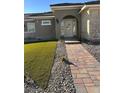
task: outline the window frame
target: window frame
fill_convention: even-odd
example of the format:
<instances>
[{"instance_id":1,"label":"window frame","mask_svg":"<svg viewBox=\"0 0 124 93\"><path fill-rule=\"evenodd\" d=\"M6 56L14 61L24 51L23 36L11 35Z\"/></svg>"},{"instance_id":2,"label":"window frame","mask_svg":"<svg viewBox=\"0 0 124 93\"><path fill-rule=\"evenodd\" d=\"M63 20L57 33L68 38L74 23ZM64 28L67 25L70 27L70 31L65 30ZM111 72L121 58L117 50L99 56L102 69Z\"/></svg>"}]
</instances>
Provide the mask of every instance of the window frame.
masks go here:
<instances>
[{"instance_id":1,"label":"window frame","mask_svg":"<svg viewBox=\"0 0 124 93\"><path fill-rule=\"evenodd\" d=\"M35 23L36 22L28 22L26 23L27 31L24 33L32 33L36 32ZM29 25L30 23L34 24L34 31L29 31L28 27L28 23Z\"/></svg>"},{"instance_id":2,"label":"window frame","mask_svg":"<svg viewBox=\"0 0 124 93\"><path fill-rule=\"evenodd\" d=\"M42 20L41 23L42 26L48 26L52 25L51 20L45 19L47 20ZM49 23L44 23L47 22Z\"/></svg>"}]
</instances>

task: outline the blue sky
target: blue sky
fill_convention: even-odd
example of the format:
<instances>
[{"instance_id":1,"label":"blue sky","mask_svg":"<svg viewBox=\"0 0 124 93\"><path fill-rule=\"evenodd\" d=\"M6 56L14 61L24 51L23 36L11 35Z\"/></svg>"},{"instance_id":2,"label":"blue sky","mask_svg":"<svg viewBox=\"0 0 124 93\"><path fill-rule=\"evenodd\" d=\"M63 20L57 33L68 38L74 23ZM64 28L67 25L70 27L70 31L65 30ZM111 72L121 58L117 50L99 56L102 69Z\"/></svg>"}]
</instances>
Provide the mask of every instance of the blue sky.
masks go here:
<instances>
[{"instance_id":1,"label":"blue sky","mask_svg":"<svg viewBox=\"0 0 124 93\"><path fill-rule=\"evenodd\" d=\"M29 13L42 12L46 12L51 10L49 5L51 4L60 3L78 3L86 1L95 1L93 0L24 0L24 11L25 13Z\"/></svg>"}]
</instances>

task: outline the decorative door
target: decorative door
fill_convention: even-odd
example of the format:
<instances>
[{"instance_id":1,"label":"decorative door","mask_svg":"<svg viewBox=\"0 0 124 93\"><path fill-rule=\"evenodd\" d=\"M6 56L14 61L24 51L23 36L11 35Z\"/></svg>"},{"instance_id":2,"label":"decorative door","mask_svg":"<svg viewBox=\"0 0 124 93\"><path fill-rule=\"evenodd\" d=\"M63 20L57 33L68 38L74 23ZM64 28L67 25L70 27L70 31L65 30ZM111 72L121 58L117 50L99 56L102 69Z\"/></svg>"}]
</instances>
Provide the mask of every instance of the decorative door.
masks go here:
<instances>
[{"instance_id":1,"label":"decorative door","mask_svg":"<svg viewBox=\"0 0 124 93\"><path fill-rule=\"evenodd\" d=\"M76 20L77 19L64 19L61 24L61 35L63 35L65 37L74 37L76 34L77 29L76 25L77 27Z\"/></svg>"}]
</instances>

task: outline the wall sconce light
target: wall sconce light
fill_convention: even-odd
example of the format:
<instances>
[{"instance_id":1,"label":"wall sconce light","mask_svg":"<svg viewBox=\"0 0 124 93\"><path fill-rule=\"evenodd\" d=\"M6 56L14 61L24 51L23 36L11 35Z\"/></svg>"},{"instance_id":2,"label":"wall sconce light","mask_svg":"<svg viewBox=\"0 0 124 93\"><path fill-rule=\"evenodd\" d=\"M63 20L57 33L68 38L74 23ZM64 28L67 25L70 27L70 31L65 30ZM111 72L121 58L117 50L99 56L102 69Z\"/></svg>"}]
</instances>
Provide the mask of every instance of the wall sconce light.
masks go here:
<instances>
[{"instance_id":1,"label":"wall sconce light","mask_svg":"<svg viewBox=\"0 0 124 93\"><path fill-rule=\"evenodd\" d=\"M56 21L57 25L59 22L59 20L57 18Z\"/></svg>"}]
</instances>

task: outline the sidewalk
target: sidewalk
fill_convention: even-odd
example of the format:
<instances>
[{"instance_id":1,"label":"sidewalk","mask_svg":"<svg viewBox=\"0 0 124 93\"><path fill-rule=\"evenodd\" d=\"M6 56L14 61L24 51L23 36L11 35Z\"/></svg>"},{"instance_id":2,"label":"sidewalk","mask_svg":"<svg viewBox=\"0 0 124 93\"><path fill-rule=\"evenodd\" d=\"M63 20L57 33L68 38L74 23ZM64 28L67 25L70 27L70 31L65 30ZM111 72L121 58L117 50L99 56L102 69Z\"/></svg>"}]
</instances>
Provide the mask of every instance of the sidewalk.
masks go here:
<instances>
[{"instance_id":1,"label":"sidewalk","mask_svg":"<svg viewBox=\"0 0 124 93\"><path fill-rule=\"evenodd\" d=\"M100 93L100 65L98 61L97 63L97 61L84 47L80 44L66 44L66 49L69 61L70 62L74 63L72 64L74 65L70 65L71 70L74 81L74 84L76 88L76 93Z\"/></svg>"}]
</instances>

